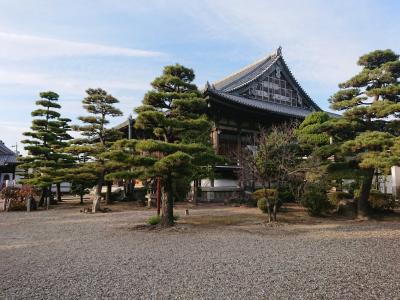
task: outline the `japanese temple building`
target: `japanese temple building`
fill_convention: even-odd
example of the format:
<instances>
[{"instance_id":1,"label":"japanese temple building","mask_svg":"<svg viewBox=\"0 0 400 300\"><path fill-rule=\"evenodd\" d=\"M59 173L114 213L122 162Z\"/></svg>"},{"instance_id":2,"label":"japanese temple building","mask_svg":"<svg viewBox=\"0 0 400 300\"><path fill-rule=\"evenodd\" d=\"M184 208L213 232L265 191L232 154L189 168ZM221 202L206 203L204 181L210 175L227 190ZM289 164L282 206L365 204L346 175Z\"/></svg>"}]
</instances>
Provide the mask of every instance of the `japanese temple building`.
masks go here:
<instances>
[{"instance_id":1,"label":"japanese temple building","mask_svg":"<svg viewBox=\"0 0 400 300\"><path fill-rule=\"evenodd\" d=\"M322 110L302 88L296 80L287 65L282 55L281 46L275 52L214 83L207 83L204 92L205 98L209 105L209 116L213 122L214 126L211 134L214 147L217 153L230 158L230 163L224 165L216 166L216 180L202 180L203 200L216 201L226 198L235 191L245 189L245 184L237 181L237 175L241 168L238 155L243 147L252 146L255 137L261 128L266 128L280 123L294 121L302 121L309 113Z\"/></svg>"},{"instance_id":2,"label":"japanese temple building","mask_svg":"<svg viewBox=\"0 0 400 300\"><path fill-rule=\"evenodd\" d=\"M209 104L209 114L214 124L212 135L213 144L218 153L231 157L232 149L236 149L246 144L261 127L267 128L272 125L293 120L302 120L311 112L321 110L319 106L313 101L301 87L292 74L282 56L281 47L275 52L262 59L215 83L207 83L203 94Z\"/></svg>"},{"instance_id":3,"label":"japanese temple building","mask_svg":"<svg viewBox=\"0 0 400 300\"><path fill-rule=\"evenodd\" d=\"M290 121L301 121L309 114L315 111L321 111L321 109L302 88L291 72L282 55L282 50L280 46L275 52L218 81L211 83L207 82L203 94L208 104L208 114L213 123L213 128L211 134L213 145L217 153L230 158L230 163L216 167L217 176L215 180L202 180L201 189L204 193L201 199L211 201L226 198L228 194L243 188L235 177L236 170L240 168L240 164L235 157L241 148L250 145L261 128L267 128L272 125ZM134 121L131 117L126 121L116 127L125 133L127 137L133 138L137 135L134 128Z\"/></svg>"}]
</instances>

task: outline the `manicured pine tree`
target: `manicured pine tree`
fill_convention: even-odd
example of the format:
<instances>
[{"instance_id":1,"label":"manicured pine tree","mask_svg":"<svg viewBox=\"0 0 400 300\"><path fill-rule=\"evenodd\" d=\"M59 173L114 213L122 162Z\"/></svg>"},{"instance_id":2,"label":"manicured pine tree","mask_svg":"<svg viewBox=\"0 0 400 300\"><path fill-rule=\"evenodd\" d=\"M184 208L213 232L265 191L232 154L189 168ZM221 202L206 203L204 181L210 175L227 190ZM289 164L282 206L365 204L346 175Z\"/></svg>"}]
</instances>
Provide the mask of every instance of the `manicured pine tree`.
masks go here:
<instances>
[{"instance_id":1,"label":"manicured pine tree","mask_svg":"<svg viewBox=\"0 0 400 300\"><path fill-rule=\"evenodd\" d=\"M152 82L153 89L145 95L142 106L135 110L138 114L135 124L136 128L142 130L149 135L149 139L137 143L136 150L146 156L153 159L155 163L150 166L145 166L148 176L155 178L159 177L164 191L162 221L162 226L170 226L174 224L173 215L173 204L178 195L187 192L191 182L201 169L205 168L217 159L211 146L209 138L211 124L205 115L207 105L201 94L193 83L195 75L192 69L177 64L164 67L163 74Z\"/></svg>"},{"instance_id":2,"label":"manicured pine tree","mask_svg":"<svg viewBox=\"0 0 400 300\"><path fill-rule=\"evenodd\" d=\"M343 162L351 167L350 171L356 170L360 175L360 197L358 201L358 218L368 218L368 200L374 174L377 169L389 170L390 166L396 163L398 158L391 149L396 143L400 134L400 123L398 119L400 111L400 65L399 56L391 50L377 50L360 57L357 64L362 68L359 73L340 85L340 90L330 98L331 108L343 112L343 118L331 119L325 129L328 134L333 137L334 144L331 148L339 150L335 153L335 161L339 163Z\"/></svg>"},{"instance_id":3,"label":"manicured pine tree","mask_svg":"<svg viewBox=\"0 0 400 300\"><path fill-rule=\"evenodd\" d=\"M42 189L41 199L39 204L43 205L44 199L50 197L51 191L51 186L54 181L53 173L60 155L55 150L58 144L57 130L59 129L59 123L57 119L61 116L57 110L62 107L57 103L60 95L51 91L40 93L40 100L36 101L36 105L40 107L31 113L33 118L31 127L31 131L26 132L23 134L29 138L22 141L25 145L24 149L28 152L28 156L23 158L20 167L28 171L24 175L23 183L32 185Z\"/></svg>"},{"instance_id":4,"label":"manicured pine tree","mask_svg":"<svg viewBox=\"0 0 400 300\"><path fill-rule=\"evenodd\" d=\"M313 152L323 146L330 145L330 137L328 133L323 131L323 126L331 117L325 112L313 112L306 117L296 130L296 134L299 144L303 151L305 155L309 156L313 154Z\"/></svg>"},{"instance_id":5,"label":"manicured pine tree","mask_svg":"<svg viewBox=\"0 0 400 300\"><path fill-rule=\"evenodd\" d=\"M97 212L100 208L101 191L104 183L104 179L107 172L106 161L104 155L110 148L112 144L119 136L119 132L111 128L107 128L110 117L114 117L122 115L121 111L114 105L119 102L116 98L109 94L103 89L98 88L96 89L89 89L86 91L87 95L82 102L84 107L89 114L88 116L82 116L78 118L83 124L72 127L79 132L84 137L73 142L73 145L69 147L68 152L75 152L76 156L80 153L86 155L86 165L90 165L97 175L97 184L95 197L93 203L92 212Z\"/></svg>"},{"instance_id":6,"label":"manicured pine tree","mask_svg":"<svg viewBox=\"0 0 400 300\"><path fill-rule=\"evenodd\" d=\"M106 176L107 180L124 180L127 187L127 183L131 183L131 189L133 189L135 179L140 179L145 183L152 175L146 172L146 167L150 167L156 162L156 158L143 155L136 149L139 140L129 139L122 139L115 142L109 151L103 156L107 161L107 168L111 171Z\"/></svg>"},{"instance_id":7,"label":"manicured pine tree","mask_svg":"<svg viewBox=\"0 0 400 300\"><path fill-rule=\"evenodd\" d=\"M67 182L66 177L68 172L67 169L71 167L74 163L74 158L69 154L65 150L68 145L68 141L72 140L72 137L69 133L72 129L70 125L71 119L67 118L58 118L57 123L58 127L54 130L57 136L56 141L54 145L54 150L58 153L58 158L56 164L53 171L54 175L54 182L56 186L56 195L57 201L62 201L61 196L61 182Z\"/></svg>"},{"instance_id":8,"label":"manicured pine tree","mask_svg":"<svg viewBox=\"0 0 400 300\"><path fill-rule=\"evenodd\" d=\"M70 141L68 146L64 148L64 151L70 155L73 159L73 164L67 168L63 170L64 174L65 181L71 183L71 192L79 196L80 198L80 204L83 204L83 199L84 195L89 193L91 188L97 183L98 175L96 164L96 161L90 161L91 157L97 152L92 145L88 144L86 139L81 139L77 138Z\"/></svg>"}]
</instances>

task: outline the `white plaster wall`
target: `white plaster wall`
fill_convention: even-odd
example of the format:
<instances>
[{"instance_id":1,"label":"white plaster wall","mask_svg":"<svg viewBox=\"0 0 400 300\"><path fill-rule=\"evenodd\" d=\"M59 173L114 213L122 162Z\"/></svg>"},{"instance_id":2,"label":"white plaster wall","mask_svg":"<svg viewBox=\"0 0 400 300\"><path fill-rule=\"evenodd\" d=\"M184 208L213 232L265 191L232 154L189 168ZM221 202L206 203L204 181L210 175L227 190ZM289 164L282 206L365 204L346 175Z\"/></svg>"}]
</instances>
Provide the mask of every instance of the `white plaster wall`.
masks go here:
<instances>
[{"instance_id":1,"label":"white plaster wall","mask_svg":"<svg viewBox=\"0 0 400 300\"><path fill-rule=\"evenodd\" d=\"M14 180L13 179L13 173L0 173L0 188L2 187L4 182L4 178L8 175L10 181Z\"/></svg>"},{"instance_id":2,"label":"white plaster wall","mask_svg":"<svg viewBox=\"0 0 400 300\"><path fill-rule=\"evenodd\" d=\"M393 194L394 194L396 198L399 198L400 196L400 167L398 166L393 166L391 169L392 187Z\"/></svg>"},{"instance_id":3,"label":"white plaster wall","mask_svg":"<svg viewBox=\"0 0 400 300\"><path fill-rule=\"evenodd\" d=\"M238 181L234 179L215 179L214 182L214 187L238 187ZM211 187L211 181L208 179L202 179L201 182L201 186L204 187Z\"/></svg>"}]
</instances>

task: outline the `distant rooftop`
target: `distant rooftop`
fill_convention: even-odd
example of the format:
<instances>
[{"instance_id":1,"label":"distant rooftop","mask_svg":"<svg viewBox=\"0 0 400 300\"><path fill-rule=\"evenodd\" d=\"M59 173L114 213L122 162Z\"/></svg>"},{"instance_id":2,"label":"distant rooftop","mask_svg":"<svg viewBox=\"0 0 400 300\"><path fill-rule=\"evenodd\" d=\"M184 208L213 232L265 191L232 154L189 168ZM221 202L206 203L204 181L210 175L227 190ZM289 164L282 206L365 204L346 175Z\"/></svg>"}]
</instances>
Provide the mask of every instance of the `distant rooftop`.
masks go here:
<instances>
[{"instance_id":1,"label":"distant rooftop","mask_svg":"<svg viewBox=\"0 0 400 300\"><path fill-rule=\"evenodd\" d=\"M15 152L14 152L5 145L3 141L0 140L0 166L8 165L9 164L13 164L17 163L17 156Z\"/></svg>"}]
</instances>

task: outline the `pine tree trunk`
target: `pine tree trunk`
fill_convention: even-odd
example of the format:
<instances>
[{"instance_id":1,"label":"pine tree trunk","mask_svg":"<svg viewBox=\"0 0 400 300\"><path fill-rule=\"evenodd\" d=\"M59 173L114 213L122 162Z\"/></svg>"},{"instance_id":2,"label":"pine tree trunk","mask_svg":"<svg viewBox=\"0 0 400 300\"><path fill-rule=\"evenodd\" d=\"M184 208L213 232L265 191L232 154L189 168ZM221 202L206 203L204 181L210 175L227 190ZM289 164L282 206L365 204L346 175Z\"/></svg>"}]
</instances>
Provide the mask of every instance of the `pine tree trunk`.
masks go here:
<instances>
[{"instance_id":1,"label":"pine tree trunk","mask_svg":"<svg viewBox=\"0 0 400 300\"><path fill-rule=\"evenodd\" d=\"M272 219L272 217L270 205L269 200L266 200L267 211L268 215L268 223L271 223Z\"/></svg>"},{"instance_id":2,"label":"pine tree trunk","mask_svg":"<svg viewBox=\"0 0 400 300\"><path fill-rule=\"evenodd\" d=\"M125 180L123 182L123 192L125 196L125 200L128 201L130 200L129 185L129 181Z\"/></svg>"},{"instance_id":3,"label":"pine tree trunk","mask_svg":"<svg viewBox=\"0 0 400 300\"><path fill-rule=\"evenodd\" d=\"M193 192L192 203L195 205L197 205L197 194L198 180L195 179L193 182Z\"/></svg>"},{"instance_id":4,"label":"pine tree trunk","mask_svg":"<svg viewBox=\"0 0 400 300\"><path fill-rule=\"evenodd\" d=\"M370 170L366 170L367 174L364 178L361 185L360 196L358 200L357 207L357 219L368 219L369 209L369 203L368 201L372 184L373 179L374 171L373 169L368 169Z\"/></svg>"},{"instance_id":5,"label":"pine tree trunk","mask_svg":"<svg viewBox=\"0 0 400 300\"><path fill-rule=\"evenodd\" d=\"M56 196L57 202L61 202L62 201L61 194L61 183L57 183L56 186Z\"/></svg>"},{"instance_id":6,"label":"pine tree trunk","mask_svg":"<svg viewBox=\"0 0 400 300\"><path fill-rule=\"evenodd\" d=\"M264 194L264 195L266 202L268 217L268 222L271 223L271 209L269 199L266 191L265 184L263 184ZM271 182L267 183L270 184L270 183Z\"/></svg>"},{"instance_id":7,"label":"pine tree trunk","mask_svg":"<svg viewBox=\"0 0 400 300\"><path fill-rule=\"evenodd\" d=\"M173 212L173 197L172 184L170 180L167 180L166 185L166 195L163 199L163 212L161 222L161 226L165 227L169 227L174 225Z\"/></svg>"},{"instance_id":8,"label":"pine tree trunk","mask_svg":"<svg viewBox=\"0 0 400 300\"><path fill-rule=\"evenodd\" d=\"M100 211L101 207L100 206L101 194L103 183L104 173L102 173L102 174L98 181L94 197L92 208L92 213L96 213L96 212Z\"/></svg>"},{"instance_id":9,"label":"pine tree trunk","mask_svg":"<svg viewBox=\"0 0 400 300\"><path fill-rule=\"evenodd\" d=\"M157 177L156 182L156 202L157 212L157 216L160 216L161 204L161 199L162 195L161 188L161 178L159 177Z\"/></svg>"},{"instance_id":10,"label":"pine tree trunk","mask_svg":"<svg viewBox=\"0 0 400 300\"><path fill-rule=\"evenodd\" d=\"M111 196L112 188L112 182L108 181L107 180L106 186L107 184L106 197L106 202L107 204L111 204L112 202Z\"/></svg>"},{"instance_id":11,"label":"pine tree trunk","mask_svg":"<svg viewBox=\"0 0 400 300\"><path fill-rule=\"evenodd\" d=\"M49 208L51 201L51 185L49 188L48 186L45 190L45 203L46 209L50 209Z\"/></svg>"},{"instance_id":12,"label":"pine tree trunk","mask_svg":"<svg viewBox=\"0 0 400 300\"><path fill-rule=\"evenodd\" d=\"M43 207L45 202L46 193L46 189L44 186L41 191L40 199L39 202L38 206Z\"/></svg>"},{"instance_id":13,"label":"pine tree trunk","mask_svg":"<svg viewBox=\"0 0 400 300\"><path fill-rule=\"evenodd\" d=\"M81 204L85 203L83 201L83 197L84 195L82 191L80 194L80 204Z\"/></svg>"},{"instance_id":14,"label":"pine tree trunk","mask_svg":"<svg viewBox=\"0 0 400 300\"><path fill-rule=\"evenodd\" d=\"M133 180L135 179L131 180L130 185L130 198L128 199L137 200L135 192L135 180Z\"/></svg>"},{"instance_id":15,"label":"pine tree trunk","mask_svg":"<svg viewBox=\"0 0 400 300\"><path fill-rule=\"evenodd\" d=\"M275 223L277 220L277 205L278 201L276 198L274 203L273 210L273 219Z\"/></svg>"}]
</instances>

